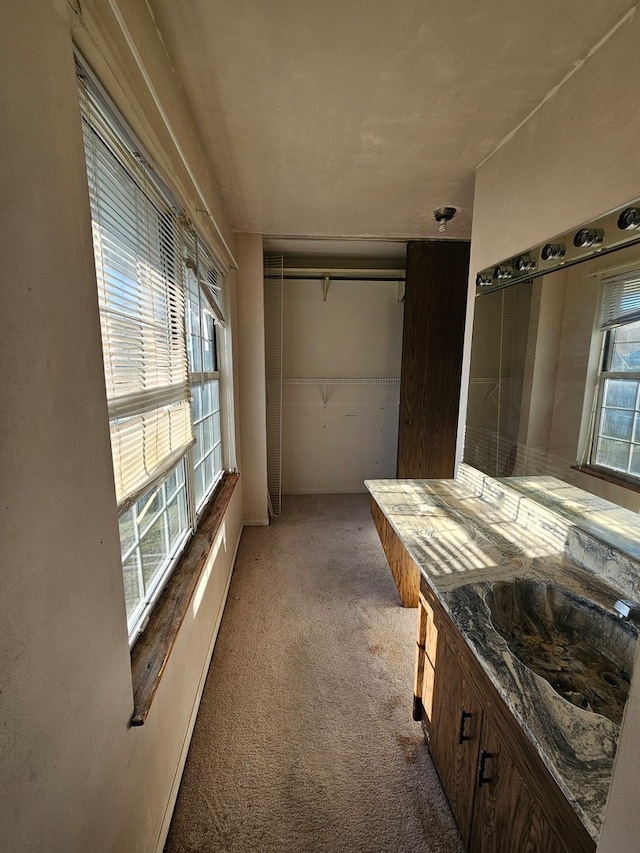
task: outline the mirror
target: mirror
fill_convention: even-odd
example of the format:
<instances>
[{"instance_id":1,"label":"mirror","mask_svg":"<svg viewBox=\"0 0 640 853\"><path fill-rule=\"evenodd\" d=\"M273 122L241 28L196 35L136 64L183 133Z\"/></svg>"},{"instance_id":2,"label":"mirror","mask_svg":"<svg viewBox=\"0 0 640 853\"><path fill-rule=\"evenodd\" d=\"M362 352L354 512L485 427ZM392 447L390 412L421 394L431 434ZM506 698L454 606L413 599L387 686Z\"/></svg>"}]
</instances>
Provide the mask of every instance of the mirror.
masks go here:
<instances>
[{"instance_id":1,"label":"mirror","mask_svg":"<svg viewBox=\"0 0 640 853\"><path fill-rule=\"evenodd\" d=\"M587 499L590 494L637 513L640 509L640 256L640 245L632 244L606 254L593 254L587 259L529 279L488 291L479 288L475 306L468 405L466 423L464 461L526 493L544 494L544 503L562 511L582 503L602 521L611 505ZM597 535L637 558L640 552L637 517L616 513L616 526ZM624 315L625 323L602 328L602 296L635 276L639 281L618 298L618 310L632 309ZM579 488L581 493L562 487L567 485Z\"/></svg>"}]
</instances>

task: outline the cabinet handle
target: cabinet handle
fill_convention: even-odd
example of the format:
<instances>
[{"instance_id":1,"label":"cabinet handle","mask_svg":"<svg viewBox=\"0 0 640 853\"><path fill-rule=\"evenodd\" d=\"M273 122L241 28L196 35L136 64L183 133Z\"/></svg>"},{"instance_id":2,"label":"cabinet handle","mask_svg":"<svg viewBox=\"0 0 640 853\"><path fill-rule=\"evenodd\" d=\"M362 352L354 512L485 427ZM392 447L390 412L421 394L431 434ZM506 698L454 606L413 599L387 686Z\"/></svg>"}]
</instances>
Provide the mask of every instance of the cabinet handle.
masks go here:
<instances>
[{"instance_id":1,"label":"cabinet handle","mask_svg":"<svg viewBox=\"0 0 640 853\"><path fill-rule=\"evenodd\" d=\"M485 768L487 760L494 758L493 754L483 749L481 750L478 768L478 787L482 787L483 785L491 782L492 781L491 777L485 777Z\"/></svg>"},{"instance_id":2,"label":"cabinet handle","mask_svg":"<svg viewBox=\"0 0 640 853\"><path fill-rule=\"evenodd\" d=\"M466 741L472 740L471 736L465 734L465 726L466 720L472 718L472 714L462 710L460 719L459 728L459 735L458 742L460 746Z\"/></svg>"}]
</instances>

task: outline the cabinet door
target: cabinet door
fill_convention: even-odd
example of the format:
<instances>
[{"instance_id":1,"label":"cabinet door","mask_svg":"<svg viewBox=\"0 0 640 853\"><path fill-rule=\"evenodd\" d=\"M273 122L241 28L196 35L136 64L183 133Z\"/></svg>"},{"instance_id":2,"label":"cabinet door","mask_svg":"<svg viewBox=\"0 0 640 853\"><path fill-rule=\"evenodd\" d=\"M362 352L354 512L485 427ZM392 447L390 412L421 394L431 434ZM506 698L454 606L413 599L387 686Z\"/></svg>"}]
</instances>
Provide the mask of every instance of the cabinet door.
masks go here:
<instances>
[{"instance_id":1,"label":"cabinet door","mask_svg":"<svg viewBox=\"0 0 640 853\"><path fill-rule=\"evenodd\" d=\"M417 652L414 685L414 719L422 722L426 735L430 738L434 682L434 668L438 637L438 633L431 604L425 598L420 592L418 604Z\"/></svg>"},{"instance_id":2,"label":"cabinet door","mask_svg":"<svg viewBox=\"0 0 640 853\"><path fill-rule=\"evenodd\" d=\"M465 844L469 842L474 797L476 768L482 717L480 706L461 669L456 655L441 632L438 644L434 688L430 749L434 761Z\"/></svg>"},{"instance_id":3,"label":"cabinet door","mask_svg":"<svg viewBox=\"0 0 640 853\"><path fill-rule=\"evenodd\" d=\"M473 853L562 853L565 849L556 839L550 827L526 786L492 725L491 717L487 714L484 718L480 742L480 750L475 782L476 788L469 850Z\"/></svg>"}]
</instances>

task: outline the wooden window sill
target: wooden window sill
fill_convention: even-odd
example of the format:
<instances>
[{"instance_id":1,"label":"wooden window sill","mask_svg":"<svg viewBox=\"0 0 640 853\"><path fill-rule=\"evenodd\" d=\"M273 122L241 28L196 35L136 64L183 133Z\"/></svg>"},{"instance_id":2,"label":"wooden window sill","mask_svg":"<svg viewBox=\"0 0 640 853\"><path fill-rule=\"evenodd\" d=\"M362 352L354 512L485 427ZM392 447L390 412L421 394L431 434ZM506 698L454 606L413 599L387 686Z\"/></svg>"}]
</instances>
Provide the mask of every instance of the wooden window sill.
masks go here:
<instances>
[{"instance_id":1,"label":"wooden window sill","mask_svg":"<svg viewBox=\"0 0 640 853\"><path fill-rule=\"evenodd\" d=\"M627 477L623 474L615 472L610 470L589 465L571 465L572 469L627 489L636 492L640 492L640 481L631 477Z\"/></svg>"},{"instance_id":2,"label":"wooden window sill","mask_svg":"<svg viewBox=\"0 0 640 853\"><path fill-rule=\"evenodd\" d=\"M197 530L189 542L151 613L147 626L135 643L131 652L131 661L134 705L130 726L140 726L144 724L181 626L188 610L212 546L223 519L239 477L237 473L226 473L220 483L201 519Z\"/></svg>"}]
</instances>

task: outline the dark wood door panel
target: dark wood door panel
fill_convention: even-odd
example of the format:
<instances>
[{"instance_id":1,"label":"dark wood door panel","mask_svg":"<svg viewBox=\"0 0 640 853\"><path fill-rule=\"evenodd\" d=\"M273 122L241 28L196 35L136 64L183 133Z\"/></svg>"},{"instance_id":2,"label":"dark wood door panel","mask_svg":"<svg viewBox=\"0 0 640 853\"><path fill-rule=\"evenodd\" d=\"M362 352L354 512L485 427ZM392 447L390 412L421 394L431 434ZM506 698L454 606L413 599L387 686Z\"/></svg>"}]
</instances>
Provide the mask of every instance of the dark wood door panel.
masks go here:
<instances>
[{"instance_id":1,"label":"dark wood door panel","mask_svg":"<svg viewBox=\"0 0 640 853\"><path fill-rule=\"evenodd\" d=\"M406 283L405 290L397 475L401 478L434 478L453 477L454 470L469 263L469 243L456 241L410 241L407 246Z\"/></svg>"}]
</instances>

